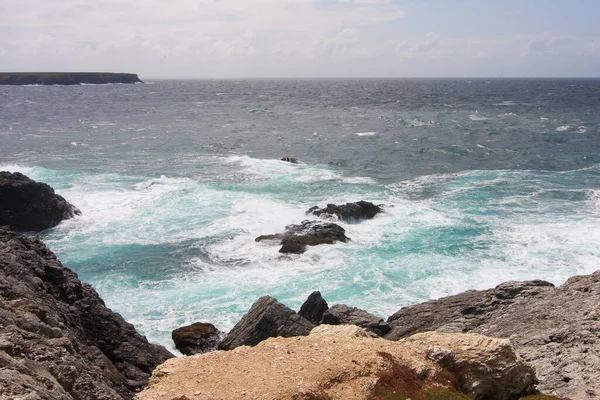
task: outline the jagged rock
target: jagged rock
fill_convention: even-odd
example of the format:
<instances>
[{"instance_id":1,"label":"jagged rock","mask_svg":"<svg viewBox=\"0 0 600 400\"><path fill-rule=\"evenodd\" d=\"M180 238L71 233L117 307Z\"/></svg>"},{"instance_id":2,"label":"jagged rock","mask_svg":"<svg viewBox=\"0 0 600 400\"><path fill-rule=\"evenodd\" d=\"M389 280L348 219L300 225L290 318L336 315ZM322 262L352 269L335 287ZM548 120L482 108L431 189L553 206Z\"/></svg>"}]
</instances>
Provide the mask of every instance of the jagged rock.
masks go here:
<instances>
[{"instance_id":1,"label":"jagged rock","mask_svg":"<svg viewBox=\"0 0 600 400\"><path fill-rule=\"evenodd\" d=\"M366 201L358 201L360 202L348 203L341 205L329 204L324 208L320 208L317 206L312 207L305 213L322 217L333 218L334 216L343 221L350 222L354 222L363 219L370 219L379 213L383 212L382 207Z\"/></svg>"},{"instance_id":2,"label":"jagged rock","mask_svg":"<svg viewBox=\"0 0 600 400\"><path fill-rule=\"evenodd\" d=\"M389 399L432 399L463 400L468 399L513 400L530 392L535 382L533 370L514 354L507 340L490 338L474 334L456 334L426 333L396 342L372 338L361 328L354 326L338 326L322 325L313 329L309 336L292 338L270 338L253 347L241 347L231 352L220 351L197 356L170 360L156 369L147 388L137 396L136 400L215 399L239 400L244 399L378 400ZM431 357L435 353L445 354L441 362Z\"/></svg>"},{"instance_id":3,"label":"jagged rock","mask_svg":"<svg viewBox=\"0 0 600 400\"><path fill-rule=\"evenodd\" d=\"M542 392L561 397L592 400L600 396L600 381L598 377L600 365L600 270L591 275L573 277L558 289L546 281L506 282L493 289L482 291L471 291L404 308L387 319L393 329L385 337L394 340L419 332L434 330L445 332L474 332L501 338L509 338L517 354L534 367L540 382L539 388Z\"/></svg>"},{"instance_id":4,"label":"jagged rock","mask_svg":"<svg viewBox=\"0 0 600 400\"><path fill-rule=\"evenodd\" d=\"M325 223L307 220L298 225L287 225L283 234L262 235L254 239L258 242L265 240L278 240L282 246L279 251L281 253L289 253L300 254L305 252L307 246L313 246L323 244L332 244L338 241L345 243L350 240L345 234L345 229L338 225L333 223Z\"/></svg>"},{"instance_id":5,"label":"jagged rock","mask_svg":"<svg viewBox=\"0 0 600 400\"><path fill-rule=\"evenodd\" d=\"M2 171L0 175L0 226L7 225L17 231L39 231L56 226L64 219L68 219L81 214L79 210L65 200L62 196L55 194L54 189L44 183L39 183L18 172L13 173Z\"/></svg>"},{"instance_id":6,"label":"jagged rock","mask_svg":"<svg viewBox=\"0 0 600 400\"><path fill-rule=\"evenodd\" d=\"M329 307L327 303L323 298L319 290L311 293L307 299L302 305L298 315L300 315L308 320L315 325L319 325L323 317L323 314L327 311Z\"/></svg>"},{"instance_id":7,"label":"jagged rock","mask_svg":"<svg viewBox=\"0 0 600 400\"><path fill-rule=\"evenodd\" d=\"M365 329L370 332L374 333L378 336L382 336L386 334L390 331L390 325L383 319L360 309L342 304L334 305L324 312L321 323L332 325L355 325Z\"/></svg>"},{"instance_id":8,"label":"jagged rock","mask_svg":"<svg viewBox=\"0 0 600 400\"><path fill-rule=\"evenodd\" d=\"M178 328L172 331L172 339L177 349L184 355L190 355L206 353L216 350L220 341L222 333L213 325L209 323L204 323L199 322Z\"/></svg>"},{"instance_id":9,"label":"jagged rock","mask_svg":"<svg viewBox=\"0 0 600 400\"><path fill-rule=\"evenodd\" d=\"M118 314L108 309L92 287L79 281L76 274L61 265L54 254L41 242L10 231L0 230L0 399L89 400L116 400L129 399L144 386L153 369L159 364L172 356L165 348L151 344Z\"/></svg>"},{"instance_id":10,"label":"jagged rock","mask_svg":"<svg viewBox=\"0 0 600 400\"><path fill-rule=\"evenodd\" d=\"M279 160L287 162L294 164L298 164L299 163L297 159L298 158L293 157L289 157L285 156L287 157L283 157Z\"/></svg>"},{"instance_id":11,"label":"jagged rock","mask_svg":"<svg viewBox=\"0 0 600 400\"><path fill-rule=\"evenodd\" d=\"M283 337L304 336L309 334L314 325L291 309L280 303L276 299L269 296L264 296L254 303L250 309L226 336L219 345L219 350L231 350L239 346L253 346L270 337Z\"/></svg>"}]
</instances>

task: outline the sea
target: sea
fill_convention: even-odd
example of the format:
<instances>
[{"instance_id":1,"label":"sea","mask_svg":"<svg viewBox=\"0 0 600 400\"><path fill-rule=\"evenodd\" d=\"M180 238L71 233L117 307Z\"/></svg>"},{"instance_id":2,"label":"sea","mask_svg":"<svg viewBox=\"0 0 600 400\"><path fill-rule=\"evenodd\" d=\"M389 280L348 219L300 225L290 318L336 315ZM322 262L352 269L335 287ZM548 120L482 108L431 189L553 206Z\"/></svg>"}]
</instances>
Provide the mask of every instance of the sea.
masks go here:
<instances>
[{"instance_id":1,"label":"sea","mask_svg":"<svg viewBox=\"0 0 600 400\"><path fill-rule=\"evenodd\" d=\"M259 79L255 80L154 80L132 85L32 86L0 86L0 170L17 171L49 184L84 214L36 235L82 280L91 283L111 309L120 313L151 341L173 349L170 334L175 328L198 321L214 323L220 330L229 331L259 297L269 294L296 311L312 291L319 290L330 305L343 302L385 318L402 307L472 289L486 289L508 280L545 279L559 286L575 274L588 274L600 268L600 79ZM385 212L370 220L341 224L351 242L311 247L303 255L282 255L275 244L255 241L258 235L282 232L287 225L315 218L305 215L307 208L363 200L385 205ZM279 160L285 156L298 158L299 165Z\"/></svg>"}]
</instances>

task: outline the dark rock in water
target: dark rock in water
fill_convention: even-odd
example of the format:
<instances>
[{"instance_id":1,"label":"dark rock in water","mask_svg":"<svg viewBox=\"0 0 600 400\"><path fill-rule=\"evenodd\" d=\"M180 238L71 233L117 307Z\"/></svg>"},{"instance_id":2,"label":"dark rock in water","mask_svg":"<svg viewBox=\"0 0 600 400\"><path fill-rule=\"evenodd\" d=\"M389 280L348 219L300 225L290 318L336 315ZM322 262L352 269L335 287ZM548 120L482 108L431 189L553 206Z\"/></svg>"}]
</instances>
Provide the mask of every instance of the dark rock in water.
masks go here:
<instances>
[{"instance_id":1,"label":"dark rock in water","mask_svg":"<svg viewBox=\"0 0 600 400\"><path fill-rule=\"evenodd\" d=\"M506 282L493 289L481 291L471 291L403 308L387 319L393 329L385 337L394 340L420 332L436 330L442 332L472 332L500 338L509 338L517 354L534 367L540 382L538 388L541 392L561 397L595 400L600 393L600 380L598 374L600 365L600 270L591 275L573 277L560 287L556 288L546 281Z\"/></svg>"},{"instance_id":2,"label":"dark rock in water","mask_svg":"<svg viewBox=\"0 0 600 400\"><path fill-rule=\"evenodd\" d=\"M172 331L172 339L177 349L184 355L190 355L206 353L216 350L220 341L222 333L213 325L209 323L202 323L198 322L190 325L178 328Z\"/></svg>"},{"instance_id":3,"label":"dark rock in water","mask_svg":"<svg viewBox=\"0 0 600 400\"><path fill-rule=\"evenodd\" d=\"M279 251L281 253L289 253L300 254L306 251L306 246L311 246L323 244L332 244L338 241L345 243L350 240L345 234L345 229L338 225L333 223L325 223L307 220L298 225L287 225L284 234L264 235L260 236L255 239L258 242L265 240L278 240L282 246Z\"/></svg>"},{"instance_id":4,"label":"dark rock in water","mask_svg":"<svg viewBox=\"0 0 600 400\"><path fill-rule=\"evenodd\" d=\"M329 308L323 315L321 323L331 325L356 325L380 336L387 334L390 330L389 324L383 319L360 309L341 304L336 304Z\"/></svg>"},{"instance_id":5,"label":"dark rock in water","mask_svg":"<svg viewBox=\"0 0 600 400\"><path fill-rule=\"evenodd\" d=\"M219 350L231 350L242 345L254 346L260 342L270 337L282 337L305 336L309 334L314 325L291 309L280 303L275 299L269 296L263 296L257 301L227 335L219 345Z\"/></svg>"},{"instance_id":6,"label":"dark rock in water","mask_svg":"<svg viewBox=\"0 0 600 400\"><path fill-rule=\"evenodd\" d=\"M298 158L292 157L283 157L279 160L287 162L294 164L298 164L299 163L297 159Z\"/></svg>"},{"instance_id":7,"label":"dark rock in water","mask_svg":"<svg viewBox=\"0 0 600 400\"><path fill-rule=\"evenodd\" d=\"M351 222L363 219L370 219L379 213L383 212L382 207L366 201L358 201L360 202L349 203L342 205L329 204L324 208L320 208L316 206L309 209L306 213L322 217L327 217L331 218L334 216L343 221Z\"/></svg>"},{"instance_id":8,"label":"dark rock in water","mask_svg":"<svg viewBox=\"0 0 600 400\"><path fill-rule=\"evenodd\" d=\"M300 309L299 314L308 320L315 325L320 325L323 315L328 309L329 307L327 303L323 298L319 291L314 291L316 292L311 293L307 299L303 304Z\"/></svg>"},{"instance_id":9,"label":"dark rock in water","mask_svg":"<svg viewBox=\"0 0 600 400\"><path fill-rule=\"evenodd\" d=\"M46 184L37 182L20 173L0 172L0 225L7 225L17 231L39 231L56 226L64 219L68 219L81 214L79 210L65 200L62 196L55 194L54 190Z\"/></svg>"},{"instance_id":10,"label":"dark rock in water","mask_svg":"<svg viewBox=\"0 0 600 400\"><path fill-rule=\"evenodd\" d=\"M54 254L41 242L10 231L0 230L0 398L5 399L118 400L129 399L145 385L153 369L172 356L164 347L151 344L118 314L108 309L92 287L79 281L76 274L61 265Z\"/></svg>"}]
</instances>

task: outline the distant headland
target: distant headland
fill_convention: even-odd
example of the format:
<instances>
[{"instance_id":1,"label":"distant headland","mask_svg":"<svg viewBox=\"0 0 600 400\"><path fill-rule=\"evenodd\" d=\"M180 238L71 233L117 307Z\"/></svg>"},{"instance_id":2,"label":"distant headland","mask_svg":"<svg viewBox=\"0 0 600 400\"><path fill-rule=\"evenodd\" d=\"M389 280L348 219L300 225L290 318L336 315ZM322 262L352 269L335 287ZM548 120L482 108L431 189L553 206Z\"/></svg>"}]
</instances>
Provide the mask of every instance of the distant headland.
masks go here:
<instances>
[{"instance_id":1,"label":"distant headland","mask_svg":"<svg viewBox=\"0 0 600 400\"><path fill-rule=\"evenodd\" d=\"M68 85L91 84L126 83L133 83L142 82L136 74L128 73L109 73L87 72L32 72L10 73L4 73L0 72L0 85Z\"/></svg>"}]
</instances>

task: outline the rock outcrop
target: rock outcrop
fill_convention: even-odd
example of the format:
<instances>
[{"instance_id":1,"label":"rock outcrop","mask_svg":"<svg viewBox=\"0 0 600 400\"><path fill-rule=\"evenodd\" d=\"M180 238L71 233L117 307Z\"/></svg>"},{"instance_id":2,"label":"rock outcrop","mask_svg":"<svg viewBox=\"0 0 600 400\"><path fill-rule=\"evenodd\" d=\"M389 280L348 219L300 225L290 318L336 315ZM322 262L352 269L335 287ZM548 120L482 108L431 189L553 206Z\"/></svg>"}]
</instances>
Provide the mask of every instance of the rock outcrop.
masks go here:
<instances>
[{"instance_id":1,"label":"rock outcrop","mask_svg":"<svg viewBox=\"0 0 600 400\"><path fill-rule=\"evenodd\" d=\"M91 84L126 83L135 83L142 82L136 74L126 73L108 73L86 72L72 73L60 72L28 73L0 73L0 85L68 85Z\"/></svg>"},{"instance_id":2,"label":"rock outcrop","mask_svg":"<svg viewBox=\"0 0 600 400\"><path fill-rule=\"evenodd\" d=\"M319 325L323 317L323 314L327 311L329 307L327 302L323 298L319 291L314 291L316 292L311 293L307 299L302 305L298 313L300 315L308 320L315 325Z\"/></svg>"},{"instance_id":3,"label":"rock outcrop","mask_svg":"<svg viewBox=\"0 0 600 400\"><path fill-rule=\"evenodd\" d=\"M307 215L312 214L320 217L331 218L336 218L342 221L349 222L355 222L364 219L371 219L379 213L383 212L382 207L366 201L358 201L360 202L347 203L343 205L328 204L325 208L320 208L317 206L311 207L306 213Z\"/></svg>"},{"instance_id":4,"label":"rock outcrop","mask_svg":"<svg viewBox=\"0 0 600 400\"><path fill-rule=\"evenodd\" d=\"M118 314L108 309L92 287L79 281L75 273L61 265L54 254L41 242L10 231L0 229L0 399L63 400L119 400L132 398L134 393L142 388L155 367L172 356L165 348L151 344Z\"/></svg>"},{"instance_id":5,"label":"rock outcrop","mask_svg":"<svg viewBox=\"0 0 600 400\"><path fill-rule=\"evenodd\" d=\"M386 334L390 331L390 326L385 320L372 314L360 309L342 304L337 304L332 306L323 314L321 324L338 325L356 325L378 336L382 336Z\"/></svg>"},{"instance_id":6,"label":"rock outcrop","mask_svg":"<svg viewBox=\"0 0 600 400\"><path fill-rule=\"evenodd\" d=\"M542 392L568 398L592 400L600 397L600 325L600 270L591 275L571 277L564 285L557 288L545 281L515 282L506 282L493 289L482 291L470 291L417 305L403 308L388 319L392 329L385 338L396 340L420 332L436 330L440 332L475 332L494 337L509 338L515 350L523 359L534 367L540 382L539 388Z\"/></svg>"},{"instance_id":7,"label":"rock outcrop","mask_svg":"<svg viewBox=\"0 0 600 400\"><path fill-rule=\"evenodd\" d=\"M63 219L68 219L81 214L79 210L65 200L62 196L55 194L54 189L44 183L39 183L20 173L0 172L0 226L8 226L17 231L39 231L53 227L60 223Z\"/></svg>"},{"instance_id":8,"label":"rock outcrop","mask_svg":"<svg viewBox=\"0 0 600 400\"><path fill-rule=\"evenodd\" d=\"M190 325L178 328L172 331L172 339L176 347L182 354L187 355L202 354L216 350L220 342L223 333L218 330L213 324L198 322Z\"/></svg>"},{"instance_id":9,"label":"rock outcrop","mask_svg":"<svg viewBox=\"0 0 600 400\"><path fill-rule=\"evenodd\" d=\"M474 334L453 334L431 333L421 334L396 342L372 338L363 330L355 326L335 326L323 325L314 329L309 336L290 338L270 338L253 347L241 347L229 352L220 351L196 356L169 360L155 370L147 388L136 396L136 400L249 399L363 400L406 399L439 399L458 400L471 399L510 400L530 392L535 382L534 372L514 354L507 340L490 338Z\"/></svg>"},{"instance_id":10,"label":"rock outcrop","mask_svg":"<svg viewBox=\"0 0 600 400\"><path fill-rule=\"evenodd\" d=\"M297 159L298 158L292 157L285 156L280 159L282 161L288 162L294 164L299 164L299 163Z\"/></svg>"},{"instance_id":11,"label":"rock outcrop","mask_svg":"<svg viewBox=\"0 0 600 400\"><path fill-rule=\"evenodd\" d=\"M272 297L268 296L264 296L254 303L250 309L225 337L219 345L219 350L231 350L239 346L255 346L260 342L270 337L282 337L305 336L309 334L314 325L304 318Z\"/></svg>"},{"instance_id":12,"label":"rock outcrop","mask_svg":"<svg viewBox=\"0 0 600 400\"><path fill-rule=\"evenodd\" d=\"M306 251L307 246L313 246L323 244L333 244L336 242L346 242L350 240L345 234L345 229L338 225L333 223L326 223L307 220L298 225L294 224L286 226L284 233L280 234L263 235L256 238L257 242L268 240L276 241L283 246L279 250L280 253L287 253L300 254Z\"/></svg>"}]
</instances>

